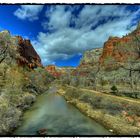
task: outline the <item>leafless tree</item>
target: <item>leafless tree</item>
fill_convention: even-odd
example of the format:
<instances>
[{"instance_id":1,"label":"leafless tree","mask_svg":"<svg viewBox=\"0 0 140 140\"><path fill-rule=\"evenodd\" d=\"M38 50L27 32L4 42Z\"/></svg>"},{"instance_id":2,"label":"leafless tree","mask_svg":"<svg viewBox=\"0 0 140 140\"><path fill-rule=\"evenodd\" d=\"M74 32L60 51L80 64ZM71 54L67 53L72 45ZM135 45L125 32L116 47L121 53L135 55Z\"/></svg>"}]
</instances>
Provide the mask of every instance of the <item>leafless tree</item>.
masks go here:
<instances>
[{"instance_id":1,"label":"leafless tree","mask_svg":"<svg viewBox=\"0 0 140 140\"><path fill-rule=\"evenodd\" d=\"M7 46L3 48L1 46L0 51L0 62L1 64L6 57L7 53L6 53L8 49L8 46Z\"/></svg>"},{"instance_id":2,"label":"leafless tree","mask_svg":"<svg viewBox=\"0 0 140 140\"><path fill-rule=\"evenodd\" d=\"M127 49L126 51L126 53L129 53L130 52L131 54L127 60L128 61L122 62L124 63L117 62L124 70L129 71L129 75L128 75L130 82L129 81L133 94L135 91L136 89L137 91L137 84L138 86L137 82L139 82L136 77L140 75L140 36L137 31L136 29L135 31L130 34L131 38L132 38L131 42L124 44L122 44L126 46L126 47L121 48L123 49L127 48L127 46L128 44L128 50ZM137 97L137 92L135 95L136 99ZM127 51L130 51L128 52Z\"/></svg>"}]
</instances>

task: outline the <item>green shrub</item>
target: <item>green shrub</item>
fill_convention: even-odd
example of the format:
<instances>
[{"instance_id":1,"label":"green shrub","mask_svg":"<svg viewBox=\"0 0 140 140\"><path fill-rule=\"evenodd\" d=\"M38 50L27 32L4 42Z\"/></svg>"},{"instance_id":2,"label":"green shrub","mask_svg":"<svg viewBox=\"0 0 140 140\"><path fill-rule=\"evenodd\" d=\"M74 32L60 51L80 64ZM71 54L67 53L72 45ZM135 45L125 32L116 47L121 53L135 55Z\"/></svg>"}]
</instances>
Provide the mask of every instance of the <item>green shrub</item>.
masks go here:
<instances>
[{"instance_id":1,"label":"green shrub","mask_svg":"<svg viewBox=\"0 0 140 140\"><path fill-rule=\"evenodd\" d=\"M111 91L114 93L117 93L118 91L117 87L114 85L111 87Z\"/></svg>"},{"instance_id":2,"label":"green shrub","mask_svg":"<svg viewBox=\"0 0 140 140\"><path fill-rule=\"evenodd\" d=\"M27 79L28 79L23 88L23 89L25 92L29 92L38 94L39 93L43 93L46 89L47 91L48 86L54 79L54 77L48 73L45 69L41 68L36 68L36 69L25 73Z\"/></svg>"},{"instance_id":3,"label":"green shrub","mask_svg":"<svg viewBox=\"0 0 140 140\"><path fill-rule=\"evenodd\" d=\"M82 95L81 90L79 93L79 90L75 88L68 88L67 93L66 91L67 96L77 99L81 96L79 95Z\"/></svg>"}]
</instances>

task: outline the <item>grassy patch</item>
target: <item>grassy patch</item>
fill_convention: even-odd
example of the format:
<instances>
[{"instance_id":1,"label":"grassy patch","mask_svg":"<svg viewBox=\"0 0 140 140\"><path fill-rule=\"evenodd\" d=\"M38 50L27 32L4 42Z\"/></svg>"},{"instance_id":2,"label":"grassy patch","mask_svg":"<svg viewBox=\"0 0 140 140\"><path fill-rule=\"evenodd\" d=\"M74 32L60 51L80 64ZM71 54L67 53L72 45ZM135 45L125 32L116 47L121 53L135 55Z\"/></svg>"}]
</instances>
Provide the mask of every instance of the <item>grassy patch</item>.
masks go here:
<instances>
[{"instance_id":1,"label":"grassy patch","mask_svg":"<svg viewBox=\"0 0 140 140\"><path fill-rule=\"evenodd\" d=\"M116 133L114 134L125 135L134 135L139 134L140 130L139 124L140 114L140 109L139 107L140 103L134 102L129 101L122 98L122 100L121 100L115 96L106 96L106 95L94 92L87 91L80 89L72 87L63 87L64 92L63 95L66 99L76 106L80 111L84 113L88 116L92 118L106 127L106 128L111 129Z\"/></svg>"}]
</instances>

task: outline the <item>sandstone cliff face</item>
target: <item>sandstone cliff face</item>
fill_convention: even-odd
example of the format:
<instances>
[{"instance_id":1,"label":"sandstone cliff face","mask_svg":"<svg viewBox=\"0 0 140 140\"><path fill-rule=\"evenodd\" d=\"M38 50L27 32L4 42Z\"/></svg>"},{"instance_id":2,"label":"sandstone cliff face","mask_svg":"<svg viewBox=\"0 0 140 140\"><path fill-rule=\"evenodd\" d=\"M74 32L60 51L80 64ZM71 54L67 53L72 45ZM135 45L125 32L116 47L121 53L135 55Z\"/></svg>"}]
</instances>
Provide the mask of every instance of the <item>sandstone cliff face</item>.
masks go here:
<instances>
[{"instance_id":1,"label":"sandstone cliff face","mask_svg":"<svg viewBox=\"0 0 140 140\"><path fill-rule=\"evenodd\" d=\"M45 67L45 70L50 73L50 74L56 78L59 78L61 76L61 72L57 70L55 65L49 65Z\"/></svg>"},{"instance_id":2,"label":"sandstone cliff face","mask_svg":"<svg viewBox=\"0 0 140 140\"><path fill-rule=\"evenodd\" d=\"M110 69L119 67L121 64L128 63L131 61L139 60L140 58L140 51L139 47L140 41L140 25L138 25L138 26L133 32L128 34L128 35L121 37L123 38L115 37L109 37L109 39L104 43L103 48L95 49L94 49L90 51L86 51L84 55L80 62L80 64L77 69L82 68L90 67L91 66L98 65L98 64L102 67Z\"/></svg>"},{"instance_id":3,"label":"sandstone cliff face","mask_svg":"<svg viewBox=\"0 0 140 140\"><path fill-rule=\"evenodd\" d=\"M11 36L10 32L8 31L4 31L0 32L0 135L4 135L9 134L18 126L21 119L23 110L29 108L31 104L35 101L37 95L43 93L48 89L48 85L54 80L54 77L49 74L48 73L44 68L36 66L42 65L41 64L41 62L40 58L34 49L29 40L25 40L21 37ZM31 69L26 68L26 66L30 67L31 68L37 68L33 70Z\"/></svg>"},{"instance_id":4,"label":"sandstone cliff face","mask_svg":"<svg viewBox=\"0 0 140 140\"><path fill-rule=\"evenodd\" d=\"M39 66L40 67L42 66L40 57L39 56L33 47L30 41L30 40L23 39L21 36L11 36L10 32L6 30L1 32L0 33L0 45L1 43L0 50L0 57L3 57L0 60L3 60L7 62L8 63L18 63L19 66L28 66L30 68L34 68ZM16 61L18 62L15 62Z\"/></svg>"},{"instance_id":5,"label":"sandstone cliff face","mask_svg":"<svg viewBox=\"0 0 140 140\"><path fill-rule=\"evenodd\" d=\"M80 64L74 71L73 69L72 75L77 75L86 77L84 76L88 76L89 73L95 69L93 68L96 68L99 64L99 59L102 53L103 49L101 48L98 48L88 51L85 52L80 62Z\"/></svg>"},{"instance_id":6,"label":"sandstone cliff face","mask_svg":"<svg viewBox=\"0 0 140 140\"><path fill-rule=\"evenodd\" d=\"M131 55L132 58L132 56L136 57L138 55L134 53L131 50L132 46L128 45L134 40L131 39L134 39L128 36L125 37L121 38L115 37L111 37L104 43L103 52L101 55L99 60L100 64L105 64L106 59L110 59L109 58L117 62L124 62L128 60ZM129 49L127 48L128 46L129 48Z\"/></svg>"},{"instance_id":7,"label":"sandstone cliff face","mask_svg":"<svg viewBox=\"0 0 140 140\"><path fill-rule=\"evenodd\" d=\"M18 60L18 64L24 66L22 65L26 65L31 68L34 68L38 66L42 66L40 57L39 56L33 47L30 41L31 40L24 39L20 36L16 36L16 37L18 41L18 51L20 55L20 58Z\"/></svg>"},{"instance_id":8,"label":"sandstone cliff face","mask_svg":"<svg viewBox=\"0 0 140 140\"><path fill-rule=\"evenodd\" d=\"M110 90L110 87L114 85L119 86L122 93L133 91L138 92L140 89L140 76L139 74L140 68L140 26L139 24L138 27L133 31L127 35L122 37L123 38L115 37L109 37L109 39L104 43L103 48L95 49L88 51L85 52L82 59L81 58L80 65L76 68L77 69L72 71L71 78L69 83L71 83L76 80L76 85L90 86L95 89L103 89L104 84L106 86L107 90ZM121 86L125 84L125 86Z\"/></svg>"},{"instance_id":9,"label":"sandstone cliff face","mask_svg":"<svg viewBox=\"0 0 140 140\"><path fill-rule=\"evenodd\" d=\"M109 37L109 38L104 44L103 48L103 52L100 57L99 59L99 63L102 65L106 65L106 68L107 66L108 65L112 65L112 63L127 63L129 61L136 60L140 58L139 52L138 47L139 49L140 37L140 29L138 24L138 27L131 33L121 38L117 37ZM106 64L106 62L110 62L108 63Z\"/></svg>"},{"instance_id":10,"label":"sandstone cliff face","mask_svg":"<svg viewBox=\"0 0 140 140\"><path fill-rule=\"evenodd\" d=\"M82 59L81 59L79 67L81 67L85 65L96 65L99 61L99 57L101 56L103 49L101 48L98 48L88 51L85 52Z\"/></svg>"},{"instance_id":11,"label":"sandstone cliff face","mask_svg":"<svg viewBox=\"0 0 140 140\"><path fill-rule=\"evenodd\" d=\"M58 78L65 75L69 73L70 75L71 73L75 68L71 67L58 67L54 65L49 65L45 67L45 70L49 73L56 78Z\"/></svg>"}]
</instances>

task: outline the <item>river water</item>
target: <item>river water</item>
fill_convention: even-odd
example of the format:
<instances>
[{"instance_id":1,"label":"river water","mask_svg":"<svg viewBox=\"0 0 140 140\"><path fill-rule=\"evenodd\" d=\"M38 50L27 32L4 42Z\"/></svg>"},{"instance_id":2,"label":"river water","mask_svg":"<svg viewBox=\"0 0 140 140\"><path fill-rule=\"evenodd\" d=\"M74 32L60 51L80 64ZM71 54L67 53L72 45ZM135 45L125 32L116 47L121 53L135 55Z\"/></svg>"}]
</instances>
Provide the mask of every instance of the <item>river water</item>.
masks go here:
<instances>
[{"instance_id":1,"label":"river water","mask_svg":"<svg viewBox=\"0 0 140 140\"><path fill-rule=\"evenodd\" d=\"M47 130L47 134L50 135L111 135L111 133L106 129L95 121L84 115L76 108L72 105L67 103L63 97L55 93L55 88L51 88L48 92L41 95L37 97L37 101L35 102L31 108L24 113L23 120L21 126L13 133L16 135L38 135L37 132L39 129L46 128Z\"/></svg>"}]
</instances>

